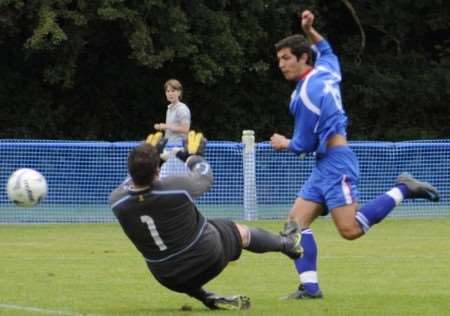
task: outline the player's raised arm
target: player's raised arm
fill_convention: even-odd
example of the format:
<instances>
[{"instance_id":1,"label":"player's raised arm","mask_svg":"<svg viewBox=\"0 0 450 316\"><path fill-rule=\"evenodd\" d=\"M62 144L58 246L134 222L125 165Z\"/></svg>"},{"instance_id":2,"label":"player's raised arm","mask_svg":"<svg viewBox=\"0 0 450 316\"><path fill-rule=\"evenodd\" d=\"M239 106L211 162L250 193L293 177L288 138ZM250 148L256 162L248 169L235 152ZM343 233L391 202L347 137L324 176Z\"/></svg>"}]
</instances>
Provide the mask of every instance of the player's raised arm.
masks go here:
<instances>
[{"instance_id":1,"label":"player's raised arm","mask_svg":"<svg viewBox=\"0 0 450 316\"><path fill-rule=\"evenodd\" d=\"M323 66L329 71L333 74L334 78L340 81L341 76L341 72L339 62L337 57L334 53L329 43L323 37L313 26L315 18L314 14L308 10L304 10L299 17L301 21L301 25L303 30L309 41L313 45L312 50L316 52L317 55L315 63L315 66Z\"/></svg>"},{"instance_id":2,"label":"player's raised arm","mask_svg":"<svg viewBox=\"0 0 450 316\"><path fill-rule=\"evenodd\" d=\"M306 10L299 14L299 17L301 21L301 26L305 34L308 38L308 39L312 44L316 44L322 40L323 40L323 38L316 30L313 26L314 21L315 17L313 13L308 10Z\"/></svg>"}]
</instances>

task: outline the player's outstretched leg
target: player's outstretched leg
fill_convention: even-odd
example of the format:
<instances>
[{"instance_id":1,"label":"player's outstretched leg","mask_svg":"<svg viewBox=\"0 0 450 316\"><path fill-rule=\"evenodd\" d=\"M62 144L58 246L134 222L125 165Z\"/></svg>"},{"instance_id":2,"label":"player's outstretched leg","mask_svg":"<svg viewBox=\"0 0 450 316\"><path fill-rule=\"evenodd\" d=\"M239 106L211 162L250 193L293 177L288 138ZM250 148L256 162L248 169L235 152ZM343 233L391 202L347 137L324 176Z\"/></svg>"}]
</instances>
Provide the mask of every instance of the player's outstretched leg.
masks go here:
<instances>
[{"instance_id":1,"label":"player's outstretched leg","mask_svg":"<svg viewBox=\"0 0 450 316\"><path fill-rule=\"evenodd\" d=\"M439 200L439 192L429 183L416 180L413 176L407 173L401 173L397 179L397 183L394 188L393 188L384 194L365 204L356 214L356 219L365 234L370 228L370 227L380 222L393 210L395 206L400 204L405 199L423 198L435 202Z\"/></svg>"},{"instance_id":2,"label":"player's outstretched leg","mask_svg":"<svg viewBox=\"0 0 450 316\"><path fill-rule=\"evenodd\" d=\"M407 187L408 191L406 198L423 198L435 202L439 201L439 194L436 188L427 182L421 182L414 178L410 173L404 172L398 176L397 181L398 186L402 184Z\"/></svg>"}]
</instances>

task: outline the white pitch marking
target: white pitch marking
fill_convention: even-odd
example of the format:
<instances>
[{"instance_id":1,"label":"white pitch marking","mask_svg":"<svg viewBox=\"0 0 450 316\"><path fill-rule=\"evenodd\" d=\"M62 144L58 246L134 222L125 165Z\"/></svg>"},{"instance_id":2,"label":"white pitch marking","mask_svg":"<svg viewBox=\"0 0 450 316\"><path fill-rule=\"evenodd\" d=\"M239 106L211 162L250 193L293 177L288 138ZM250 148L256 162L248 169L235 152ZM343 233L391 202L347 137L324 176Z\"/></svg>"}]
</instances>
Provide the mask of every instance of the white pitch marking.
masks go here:
<instances>
[{"instance_id":1,"label":"white pitch marking","mask_svg":"<svg viewBox=\"0 0 450 316\"><path fill-rule=\"evenodd\" d=\"M0 304L0 309L18 310L30 312L39 313L48 315L52 315L73 316L98 316L100 315L88 314L84 314L69 312L54 310L45 309L36 307L26 306L17 305L11 304Z\"/></svg>"}]
</instances>

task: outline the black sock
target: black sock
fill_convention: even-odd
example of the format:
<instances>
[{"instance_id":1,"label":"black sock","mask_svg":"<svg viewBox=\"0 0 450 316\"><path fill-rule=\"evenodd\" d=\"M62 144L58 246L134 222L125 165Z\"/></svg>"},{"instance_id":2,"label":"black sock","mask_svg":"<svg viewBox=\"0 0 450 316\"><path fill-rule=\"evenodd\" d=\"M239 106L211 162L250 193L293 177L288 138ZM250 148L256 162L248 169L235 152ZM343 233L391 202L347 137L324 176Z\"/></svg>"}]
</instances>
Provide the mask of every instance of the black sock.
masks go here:
<instances>
[{"instance_id":1,"label":"black sock","mask_svg":"<svg viewBox=\"0 0 450 316\"><path fill-rule=\"evenodd\" d=\"M211 295L213 295L213 293L209 292L202 288L196 288L198 289L193 289L185 292L190 296L202 301L207 297Z\"/></svg>"},{"instance_id":2,"label":"black sock","mask_svg":"<svg viewBox=\"0 0 450 316\"><path fill-rule=\"evenodd\" d=\"M215 304L214 306L214 301L210 299L207 298L210 296L215 294L202 288L198 288L192 290L186 291L186 295L187 294L190 296L195 298L200 301L206 306L211 309L216 309Z\"/></svg>"},{"instance_id":3,"label":"black sock","mask_svg":"<svg viewBox=\"0 0 450 316\"><path fill-rule=\"evenodd\" d=\"M282 236L274 234L265 230L258 228L253 228L249 227L250 239L250 244L244 249L257 253L271 252L276 252L284 250L286 242L286 238Z\"/></svg>"}]
</instances>

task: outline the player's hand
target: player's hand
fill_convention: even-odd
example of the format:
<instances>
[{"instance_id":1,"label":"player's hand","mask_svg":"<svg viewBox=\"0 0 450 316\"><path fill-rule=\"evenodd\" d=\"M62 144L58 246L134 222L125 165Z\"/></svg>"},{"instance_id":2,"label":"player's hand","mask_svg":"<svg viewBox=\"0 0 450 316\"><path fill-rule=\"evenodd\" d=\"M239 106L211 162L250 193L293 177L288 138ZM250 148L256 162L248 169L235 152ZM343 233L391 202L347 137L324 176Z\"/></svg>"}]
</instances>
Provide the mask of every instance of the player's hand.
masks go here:
<instances>
[{"instance_id":1,"label":"player's hand","mask_svg":"<svg viewBox=\"0 0 450 316\"><path fill-rule=\"evenodd\" d=\"M271 144L273 149L276 150L280 150L287 149L290 141L284 136L280 134L274 133L270 139Z\"/></svg>"},{"instance_id":2,"label":"player's hand","mask_svg":"<svg viewBox=\"0 0 450 316\"><path fill-rule=\"evenodd\" d=\"M146 143L147 143L155 148L160 155L162 154L165 146L168 140L167 138L164 138L162 132L155 132L157 133L152 133L147 136Z\"/></svg>"},{"instance_id":3,"label":"player's hand","mask_svg":"<svg viewBox=\"0 0 450 316\"><path fill-rule=\"evenodd\" d=\"M184 161L186 161L189 156L194 155L203 155L204 148L206 144L207 140L206 139L202 133L197 133L194 131L190 131L188 134L186 141L184 143L184 147L183 149L176 152L176 156L180 159Z\"/></svg>"},{"instance_id":4,"label":"player's hand","mask_svg":"<svg viewBox=\"0 0 450 316\"><path fill-rule=\"evenodd\" d=\"M300 17L301 19L301 25L303 30L307 33L311 31L313 25L314 19L315 18L313 13L311 11L307 10L306 10L302 12Z\"/></svg>"}]
</instances>

